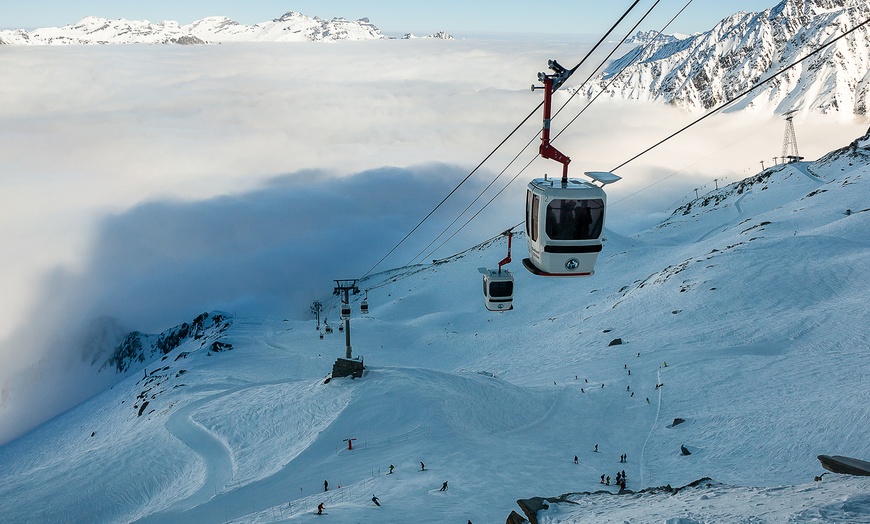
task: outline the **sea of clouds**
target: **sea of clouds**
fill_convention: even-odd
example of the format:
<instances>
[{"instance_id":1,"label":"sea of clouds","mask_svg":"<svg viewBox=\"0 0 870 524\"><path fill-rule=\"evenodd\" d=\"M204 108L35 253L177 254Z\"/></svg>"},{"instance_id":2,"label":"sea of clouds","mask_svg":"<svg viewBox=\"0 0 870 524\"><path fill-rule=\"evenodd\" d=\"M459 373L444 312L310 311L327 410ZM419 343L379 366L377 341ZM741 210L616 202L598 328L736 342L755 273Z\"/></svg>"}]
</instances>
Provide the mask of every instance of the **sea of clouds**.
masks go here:
<instances>
[{"instance_id":1,"label":"sea of clouds","mask_svg":"<svg viewBox=\"0 0 870 524\"><path fill-rule=\"evenodd\" d=\"M458 252L522 221L525 182L544 173L559 175L560 165L535 158L541 121L539 111L420 228L380 264L374 266L449 193L539 104L542 94L529 89L551 57L572 66L590 46L524 40L388 41L282 45L5 47L0 59L6 80L0 88L0 236L4 251L0 265L0 444L112 384L111 373L94 374L110 348L128 331L160 332L208 310L303 318L311 301L330 296L335 278L352 278ZM715 116L618 171L624 179L610 188L609 229L631 235L664 219L676 207L701 194L756 173L781 152L784 121L778 116L741 113ZM590 106L554 143L573 159L571 173L611 169L697 117L671 108L603 99ZM802 117L796 124L802 154L813 159L864 134L866 122L844 123L835 117ZM424 249L504 170L470 213L515 179L475 220L435 251L452 231ZM552 123L556 134L587 104L580 98L571 100ZM594 68L595 56L568 83L579 84ZM570 100L567 91L555 95L556 108Z\"/></svg>"}]
</instances>

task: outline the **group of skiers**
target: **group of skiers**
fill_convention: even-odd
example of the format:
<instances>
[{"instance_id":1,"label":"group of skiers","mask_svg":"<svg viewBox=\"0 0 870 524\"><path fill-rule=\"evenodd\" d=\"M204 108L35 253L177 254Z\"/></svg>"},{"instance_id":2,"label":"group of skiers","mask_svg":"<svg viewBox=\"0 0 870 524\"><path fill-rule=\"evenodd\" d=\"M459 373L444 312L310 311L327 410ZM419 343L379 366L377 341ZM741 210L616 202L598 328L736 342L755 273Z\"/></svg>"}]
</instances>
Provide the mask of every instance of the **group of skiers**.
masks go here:
<instances>
[{"instance_id":1,"label":"group of skiers","mask_svg":"<svg viewBox=\"0 0 870 524\"><path fill-rule=\"evenodd\" d=\"M624 490L626 486L626 475L625 470L620 471L616 472L615 484L619 486L621 490ZM600 478L600 484L611 485L611 477L608 475L602 474Z\"/></svg>"},{"instance_id":2,"label":"group of skiers","mask_svg":"<svg viewBox=\"0 0 870 524\"><path fill-rule=\"evenodd\" d=\"M322 502L317 506L317 514L322 515L326 505ZM381 506L379 499L374 493L371 500L376 506ZM439 491L448 491L448 481L444 481ZM324 492L328 491L329 487L329 484L327 480L324 480ZM392 464L389 466L389 470L388 474L392 474L395 468ZM421 471L425 471L425 464L421 461L420 463ZM469 519L469 524L472 522ZM576 456L575 459L576 462Z\"/></svg>"}]
</instances>

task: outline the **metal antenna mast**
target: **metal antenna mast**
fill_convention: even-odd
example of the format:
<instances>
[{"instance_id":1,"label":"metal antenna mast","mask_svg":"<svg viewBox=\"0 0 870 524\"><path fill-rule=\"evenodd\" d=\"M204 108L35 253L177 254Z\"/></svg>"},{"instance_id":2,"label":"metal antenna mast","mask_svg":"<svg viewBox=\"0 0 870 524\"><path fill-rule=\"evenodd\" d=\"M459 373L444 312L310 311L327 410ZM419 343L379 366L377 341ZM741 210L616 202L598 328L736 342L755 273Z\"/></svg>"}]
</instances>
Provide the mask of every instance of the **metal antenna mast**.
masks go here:
<instances>
[{"instance_id":1,"label":"metal antenna mast","mask_svg":"<svg viewBox=\"0 0 870 524\"><path fill-rule=\"evenodd\" d=\"M783 115L786 119L786 128L783 143L782 157L783 161L796 162L804 158L799 155L796 135L793 122L793 114L797 112L797 110L792 110L787 112Z\"/></svg>"}]
</instances>

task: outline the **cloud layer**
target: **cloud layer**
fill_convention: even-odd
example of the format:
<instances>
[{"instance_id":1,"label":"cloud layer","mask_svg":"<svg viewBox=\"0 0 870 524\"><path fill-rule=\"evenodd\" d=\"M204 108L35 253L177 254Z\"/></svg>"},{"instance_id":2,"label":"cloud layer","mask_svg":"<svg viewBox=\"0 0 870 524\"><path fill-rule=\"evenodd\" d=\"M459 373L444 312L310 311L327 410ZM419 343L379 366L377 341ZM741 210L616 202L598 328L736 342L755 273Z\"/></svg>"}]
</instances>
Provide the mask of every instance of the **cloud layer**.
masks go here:
<instances>
[{"instance_id":1,"label":"cloud layer","mask_svg":"<svg viewBox=\"0 0 870 524\"><path fill-rule=\"evenodd\" d=\"M303 315L309 301L330 294L334 279L361 276L407 233L540 102L540 94L527 89L550 57L570 63L583 49L527 42L390 41L331 45L260 45L193 47L13 48L0 55L0 66L14 82L0 83L0 227L5 253L0 274L4 300L0 306L0 443L97 391L104 384L82 373L126 329L159 332L212 308L246 314ZM650 225L718 178L732 181L750 175L779 152L783 127L779 120L725 114L620 170L624 180L610 189L609 227L626 234ZM558 139L557 146L572 158L571 171L608 170L689 121L691 117L668 108L599 101ZM490 196L534 157L541 117L537 114L418 232L378 270L403 265L416 256L530 140L533 144L494 186ZM538 158L473 225L448 243L439 257L465 248L521 221L525 181L559 168ZM867 125L820 121L796 126L805 156L820 155L862 134ZM576 99L553 123L557 132L584 104Z\"/></svg>"}]
</instances>

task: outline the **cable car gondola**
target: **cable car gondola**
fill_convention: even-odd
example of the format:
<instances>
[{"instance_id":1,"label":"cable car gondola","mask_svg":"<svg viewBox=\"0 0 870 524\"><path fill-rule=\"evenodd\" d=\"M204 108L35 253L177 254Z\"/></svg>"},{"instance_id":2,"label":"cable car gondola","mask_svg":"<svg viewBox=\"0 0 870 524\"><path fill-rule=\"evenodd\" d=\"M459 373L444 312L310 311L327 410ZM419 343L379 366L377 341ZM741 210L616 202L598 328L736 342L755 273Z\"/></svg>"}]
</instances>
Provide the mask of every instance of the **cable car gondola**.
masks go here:
<instances>
[{"instance_id":1,"label":"cable car gondola","mask_svg":"<svg viewBox=\"0 0 870 524\"><path fill-rule=\"evenodd\" d=\"M351 316L351 311L352 313L351 307L349 303L342 302L340 308L340 318L343 320L349 319Z\"/></svg>"},{"instance_id":2,"label":"cable car gondola","mask_svg":"<svg viewBox=\"0 0 870 524\"><path fill-rule=\"evenodd\" d=\"M607 172L585 172L587 176L601 185L568 177L568 165L571 159L550 145L550 128L552 95L573 72L562 67L554 60L549 60L549 66L555 74L539 73L538 78L544 85L544 104L542 142L539 151L542 157L555 160L563 165L561 179L538 178L531 181L527 187L526 210L525 218L529 258L523 259L523 265L534 274L544 276L588 276L594 274L594 267L601 249L606 206L606 196L602 186L620 180L620 176Z\"/></svg>"},{"instance_id":3,"label":"cable car gondola","mask_svg":"<svg viewBox=\"0 0 870 524\"><path fill-rule=\"evenodd\" d=\"M365 297L361 302L359 308L360 306L360 313L363 314L368 314L369 310L369 308L367 300L367 291L366 289Z\"/></svg>"},{"instance_id":4,"label":"cable car gondola","mask_svg":"<svg viewBox=\"0 0 870 524\"><path fill-rule=\"evenodd\" d=\"M511 254L510 256L512 232L509 231L505 233L508 237L508 254L506 258L499 262L497 270L492 270L482 267L477 269L483 276L483 288L485 305L488 310L496 312L508 311L513 309L512 303L514 283L513 274L508 270L501 267L511 261Z\"/></svg>"},{"instance_id":5,"label":"cable car gondola","mask_svg":"<svg viewBox=\"0 0 870 524\"><path fill-rule=\"evenodd\" d=\"M477 270L484 275L483 280L483 285L485 305L488 310L497 312L513 310L512 302L514 282L512 273L508 269L490 270L482 267Z\"/></svg>"}]
</instances>

